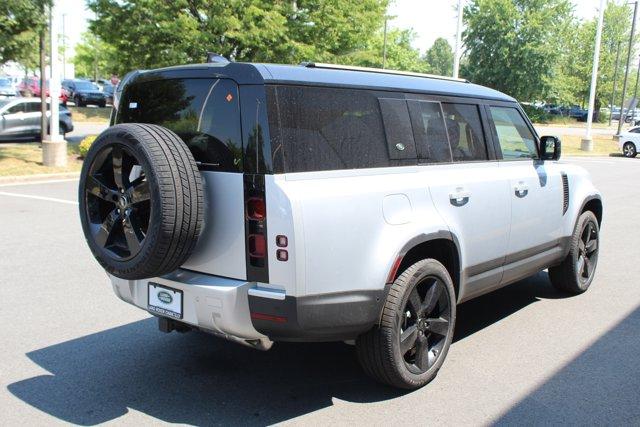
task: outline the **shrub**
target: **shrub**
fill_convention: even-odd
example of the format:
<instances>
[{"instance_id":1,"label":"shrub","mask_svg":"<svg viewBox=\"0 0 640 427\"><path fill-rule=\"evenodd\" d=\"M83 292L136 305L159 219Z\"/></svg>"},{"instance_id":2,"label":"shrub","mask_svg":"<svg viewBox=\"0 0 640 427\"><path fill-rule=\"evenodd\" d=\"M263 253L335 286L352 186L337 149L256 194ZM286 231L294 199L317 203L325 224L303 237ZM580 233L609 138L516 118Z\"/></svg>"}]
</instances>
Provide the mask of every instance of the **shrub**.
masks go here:
<instances>
[{"instance_id":1,"label":"shrub","mask_svg":"<svg viewBox=\"0 0 640 427\"><path fill-rule=\"evenodd\" d=\"M97 137L97 135L91 135L87 136L81 141L79 145L79 149L80 157L82 158L86 157L87 154L91 146Z\"/></svg>"}]
</instances>

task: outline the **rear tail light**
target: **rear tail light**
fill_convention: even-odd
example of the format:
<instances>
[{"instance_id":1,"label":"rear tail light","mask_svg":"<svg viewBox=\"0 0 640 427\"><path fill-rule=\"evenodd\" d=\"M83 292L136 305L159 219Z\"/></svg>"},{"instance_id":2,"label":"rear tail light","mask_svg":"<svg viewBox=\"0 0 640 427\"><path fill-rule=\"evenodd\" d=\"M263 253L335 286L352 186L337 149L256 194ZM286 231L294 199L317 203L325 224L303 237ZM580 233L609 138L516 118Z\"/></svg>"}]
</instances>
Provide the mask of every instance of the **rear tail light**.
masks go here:
<instances>
[{"instance_id":1,"label":"rear tail light","mask_svg":"<svg viewBox=\"0 0 640 427\"><path fill-rule=\"evenodd\" d=\"M266 240L264 235L258 234L254 234L249 236L249 253L251 257L256 258L264 258L266 255Z\"/></svg>"},{"instance_id":2,"label":"rear tail light","mask_svg":"<svg viewBox=\"0 0 640 427\"><path fill-rule=\"evenodd\" d=\"M254 220L262 220L266 218L266 208L265 204L264 199L258 198L250 198L247 202L247 218Z\"/></svg>"}]
</instances>

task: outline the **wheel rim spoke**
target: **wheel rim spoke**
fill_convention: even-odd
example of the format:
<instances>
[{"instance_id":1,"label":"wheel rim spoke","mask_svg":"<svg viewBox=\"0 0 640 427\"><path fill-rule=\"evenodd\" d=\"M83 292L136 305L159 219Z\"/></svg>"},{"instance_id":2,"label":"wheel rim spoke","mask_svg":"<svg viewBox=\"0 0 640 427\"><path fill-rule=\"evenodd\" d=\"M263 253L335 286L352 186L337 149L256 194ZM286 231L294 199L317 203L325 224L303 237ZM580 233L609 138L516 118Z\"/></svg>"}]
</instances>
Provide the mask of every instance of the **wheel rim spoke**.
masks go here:
<instances>
[{"instance_id":1,"label":"wheel rim spoke","mask_svg":"<svg viewBox=\"0 0 640 427\"><path fill-rule=\"evenodd\" d=\"M401 333L400 340L400 346L401 354L404 355L414 347L418 336L418 330L416 325L412 325Z\"/></svg>"},{"instance_id":2,"label":"wheel rim spoke","mask_svg":"<svg viewBox=\"0 0 640 427\"><path fill-rule=\"evenodd\" d=\"M429 331L434 334L442 336L446 336L448 332L449 324L448 320L441 317L439 318L433 318L427 319L429 326Z\"/></svg>"},{"instance_id":3,"label":"wheel rim spoke","mask_svg":"<svg viewBox=\"0 0 640 427\"><path fill-rule=\"evenodd\" d=\"M124 189L123 162L123 156L122 149L115 145L112 149L112 159L113 169L114 181L116 185L119 189Z\"/></svg>"},{"instance_id":4,"label":"wheel rim spoke","mask_svg":"<svg viewBox=\"0 0 640 427\"><path fill-rule=\"evenodd\" d=\"M131 204L139 203L150 200L150 191L147 179L132 183L132 187L127 191L128 196Z\"/></svg>"},{"instance_id":5,"label":"wheel rim spoke","mask_svg":"<svg viewBox=\"0 0 640 427\"><path fill-rule=\"evenodd\" d=\"M592 264L590 260L587 256L584 256L583 259L584 259L583 266L583 277L587 278L590 276L592 269Z\"/></svg>"},{"instance_id":6,"label":"wheel rim spoke","mask_svg":"<svg viewBox=\"0 0 640 427\"><path fill-rule=\"evenodd\" d=\"M589 240L585 246L585 250L587 254L590 254L596 251L597 247L597 238L593 237L590 241Z\"/></svg>"},{"instance_id":7,"label":"wheel rim spoke","mask_svg":"<svg viewBox=\"0 0 640 427\"><path fill-rule=\"evenodd\" d=\"M113 209L105 219L99 227L95 235L96 243L102 247L105 247L113 231L115 224L119 218L119 214L117 210Z\"/></svg>"},{"instance_id":8,"label":"wheel rim spoke","mask_svg":"<svg viewBox=\"0 0 640 427\"><path fill-rule=\"evenodd\" d=\"M440 297L442 292L442 288L438 280L434 280L432 284L427 291L421 307L420 314L425 315L430 314L434 309Z\"/></svg>"},{"instance_id":9,"label":"wheel rim spoke","mask_svg":"<svg viewBox=\"0 0 640 427\"><path fill-rule=\"evenodd\" d=\"M411 293L410 293L408 302L410 306L413 310L413 313L417 316L421 309L422 304L421 299L418 292L417 287L414 287L414 288Z\"/></svg>"},{"instance_id":10,"label":"wheel rim spoke","mask_svg":"<svg viewBox=\"0 0 640 427\"><path fill-rule=\"evenodd\" d=\"M139 227L135 227L130 216L126 216L123 222L123 229L128 248L131 254L135 254L139 251L142 241L144 237L139 237L136 229Z\"/></svg>"},{"instance_id":11,"label":"wheel rim spoke","mask_svg":"<svg viewBox=\"0 0 640 427\"><path fill-rule=\"evenodd\" d=\"M418 341L416 348L416 354L415 356L416 366L420 369L424 371L428 370L431 365L431 361L428 343L427 338L423 338Z\"/></svg>"},{"instance_id":12,"label":"wheel rim spoke","mask_svg":"<svg viewBox=\"0 0 640 427\"><path fill-rule=\"evenodd\" d=\"M92 175L87 176L87 184L86 191L95 196L112 203L116 202L118 197L117 192L109 188Z\"/></svg>"}]
</instances>

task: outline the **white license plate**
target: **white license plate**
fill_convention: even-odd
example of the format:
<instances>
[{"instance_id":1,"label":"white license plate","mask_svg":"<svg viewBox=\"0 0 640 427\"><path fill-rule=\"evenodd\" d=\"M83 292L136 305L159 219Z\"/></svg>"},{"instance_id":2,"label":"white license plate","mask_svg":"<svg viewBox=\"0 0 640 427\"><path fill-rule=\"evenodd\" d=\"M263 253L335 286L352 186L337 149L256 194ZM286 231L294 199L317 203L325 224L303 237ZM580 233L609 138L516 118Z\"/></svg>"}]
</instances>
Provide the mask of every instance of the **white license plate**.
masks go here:
<instances>
[{"instance_id":1,"label":"white license plate","mask_svg":"<svg viewBox=\"0 0 640 427\"><path fill-rule=\"evenodd\" d=\"M183 291L174 289L152 282L148 282L148 310L161 315L178 319L182 319L183 315Z\"/></svg>"}]
</instances>

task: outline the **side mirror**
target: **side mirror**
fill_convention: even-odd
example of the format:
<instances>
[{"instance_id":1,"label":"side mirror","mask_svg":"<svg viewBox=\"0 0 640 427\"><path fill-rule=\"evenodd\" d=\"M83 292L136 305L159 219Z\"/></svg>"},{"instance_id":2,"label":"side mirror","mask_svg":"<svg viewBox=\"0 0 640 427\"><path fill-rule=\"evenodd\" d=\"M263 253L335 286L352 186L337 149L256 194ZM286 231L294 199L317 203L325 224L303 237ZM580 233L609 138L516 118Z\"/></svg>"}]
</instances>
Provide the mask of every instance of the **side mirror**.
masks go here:
<instances>
[{"instance_id":1,"label":"side mirror","mask_svg":"<svg viewBox=\"0 0 640 427\"><path fill-rule=\"evenodd\" d=\"M542 160L559 160L561 156L561 141L559 137L555 136L542 136L540 139L540 152Z\"/></svg>"}]
</instances>

